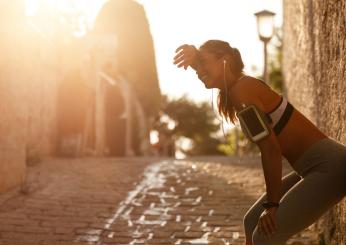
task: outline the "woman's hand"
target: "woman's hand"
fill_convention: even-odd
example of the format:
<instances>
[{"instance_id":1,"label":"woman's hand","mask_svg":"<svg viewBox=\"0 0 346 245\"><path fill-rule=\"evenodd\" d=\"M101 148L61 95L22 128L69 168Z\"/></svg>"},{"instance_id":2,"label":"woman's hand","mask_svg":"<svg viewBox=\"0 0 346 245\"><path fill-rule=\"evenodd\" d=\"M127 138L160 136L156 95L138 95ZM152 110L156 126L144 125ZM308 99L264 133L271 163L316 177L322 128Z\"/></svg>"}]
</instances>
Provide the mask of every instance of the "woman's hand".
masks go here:
<instances>
[{"instance_id":1,"label":"woman's hand","mask_svg":"<svg viewBox=\"0 0 346 245\"><path fill-rule=\"evenodd\" d=\"M276 215L277 208L276 207L272 207L263 211L259 219L258 224L258 230L260 234L265 234L263 235L269 236L271 235L277 230Z\"/></svg>"},{"instance_id":2,"label":"woman's hand","mask_svg":"<svg viewBox=\"0 0 346 245\"><path fill-rule=\"evenodd\" d=\"M196 70L198 67L198 52L199 52L196 47L192 45L185 44L183 45L182 45L176 49L176 55L174 58L174 64L177 65L178 68L182 67L186 70L188 66L190 66L194 69Z\"/></svg>"}]
</instances>

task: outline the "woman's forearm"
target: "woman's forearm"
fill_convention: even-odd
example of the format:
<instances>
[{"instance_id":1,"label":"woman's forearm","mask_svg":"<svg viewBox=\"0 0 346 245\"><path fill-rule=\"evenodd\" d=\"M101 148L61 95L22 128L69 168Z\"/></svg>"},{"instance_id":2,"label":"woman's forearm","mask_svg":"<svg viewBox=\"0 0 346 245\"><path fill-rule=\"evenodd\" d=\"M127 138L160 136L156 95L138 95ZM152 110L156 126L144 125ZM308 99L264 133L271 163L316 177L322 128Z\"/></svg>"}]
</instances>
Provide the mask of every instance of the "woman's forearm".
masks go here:
<instances>
[{"instance_id":1,"label":"woman's forearm","mask_svg":"<svg viewBox=\"0 0 346 245\"><path fill-rule=\"evenodd\" d=\"M262 165L265 179L267 194L267 201L271 202L275 202L278 203L281 198L282 180L282 159L281 154L270 152L265 152L261 154L262 160Z\"/></svg>"}]
</instances>

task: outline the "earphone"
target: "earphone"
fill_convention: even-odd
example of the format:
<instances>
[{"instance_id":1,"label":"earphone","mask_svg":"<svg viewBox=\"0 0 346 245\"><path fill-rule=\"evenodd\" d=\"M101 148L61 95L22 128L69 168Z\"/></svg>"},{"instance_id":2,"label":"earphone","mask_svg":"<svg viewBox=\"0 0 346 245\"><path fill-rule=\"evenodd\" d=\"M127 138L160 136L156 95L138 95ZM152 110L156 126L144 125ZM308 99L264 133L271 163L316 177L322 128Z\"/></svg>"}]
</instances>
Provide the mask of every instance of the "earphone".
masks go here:
<instances>
[{"instance_id":1,"label":"earphone","mask_svg":"<svg viewBox=\"0 0 346 245\"><path fill-rule=\"evenodd\" d=\"M223 67L223 76L225 85L226 97L226 107L227 109L228 97L228 91L226 77L226 64L227 62L225 58L223 61L224 66Z\"/></svg>"},{"instance_id":2,"label":"earphone","mask_svg":"<svg viewBox=\"0 0 346 245\"><path fill-rule=\"evenodd\" d=\"M225 85L225 89L226 103L225 107L227 108L228 102L228 91L226 77L226 63L227 63L226 59L223 59L223 76ZM223 120L222 122L222 129L224 136L225 138L226 136L224 130L223 124Z\"/></svg>"}]
</instances>

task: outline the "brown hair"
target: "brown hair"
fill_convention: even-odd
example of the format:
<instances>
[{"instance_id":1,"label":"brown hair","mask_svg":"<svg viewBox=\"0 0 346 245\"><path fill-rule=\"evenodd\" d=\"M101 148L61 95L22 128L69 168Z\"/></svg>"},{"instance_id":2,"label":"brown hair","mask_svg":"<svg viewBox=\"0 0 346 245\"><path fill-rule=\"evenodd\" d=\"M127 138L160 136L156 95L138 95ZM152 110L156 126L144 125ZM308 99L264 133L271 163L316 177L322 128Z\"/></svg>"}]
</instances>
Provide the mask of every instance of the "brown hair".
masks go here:
<instances>
[{"instance_id":1,"label":"brown hair","mask_svg":"<svg viewBox=\"0 0 346 245\"><path fill-rule=\"evenodd\" d=\"M243 72L244 66L239 50L230 46L228 42L223 41L219 40L208 40L200 46L200 49L204 49L209 52L215 54L216 57L220 58L225 55L229 54L231 57L233 62L230 68L233 74L238 75ZM220 89L217 102L218 106L218 110L221 116L223 116L227 122L229 118L233 125L236 121L236 114L234 106L227 97L229 92L224 89Z\"/></svg>"}]
</instances>

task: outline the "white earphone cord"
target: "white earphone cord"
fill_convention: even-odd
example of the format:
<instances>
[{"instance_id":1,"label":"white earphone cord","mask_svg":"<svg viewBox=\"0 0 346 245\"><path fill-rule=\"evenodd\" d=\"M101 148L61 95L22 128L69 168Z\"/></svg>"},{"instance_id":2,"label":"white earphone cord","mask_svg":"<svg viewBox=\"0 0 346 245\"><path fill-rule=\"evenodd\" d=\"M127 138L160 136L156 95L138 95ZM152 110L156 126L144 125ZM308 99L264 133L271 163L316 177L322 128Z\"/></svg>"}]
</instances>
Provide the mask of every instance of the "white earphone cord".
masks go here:
<instances>
[{"instance_id":1,"label":"white earphone cord","mask_svg":"<svg viewBox=\"0 0 346 245\"><path fill-rule=\"evenodd\" d=\"M223 64L224 62L223 71L224 78L225 88L226 104L225 108L226 107L227 110L228 102L228 91L226 77L226 71L225 73L226 67L226 61L224 58ZM223 123L223 119L222 121L222 129L224 137L226 138L226 136L224 130Z\"/></svg>"},{"instance_id":2,"label":"white earphone cord","mask_svg":"<svg viewBox=\"0 0 346 245\"><path fill-rule=\"evenodd\" d=\"M226 78L225 69L226 71L226 62L225 58L223 62L224 64L224 68L223 66L224 70L223 68L224 81L225 85L226 97L226 107L227 109L228 97L228 92Z\"/></svg>"},{"instance_id":3,"label":"white earphone cord","mask_svg":"<svg viewBox=\"0 0 346 245\"><path fill-rule=\"evenodd\" d=\"M228 105L228 90L225 71L226 71L226 61L224 58L223 63L224 63L223 72L225 87L226 104L226 109ZM223 120L219 120L221 119L217 116L218 120L221 121L221 125L224 137L226 137L224 130L223 124ZM215 114L216 114L214 110L213 103L213 89L212 92L212 108ZM245 77L246 75L243 74L237 81L238 81Z\"/></svg>"},{"instance_id":4,"label":"white earphone cord","mask_svg":"<svg viewBox=\"0 0 346 245\"><path fill-rule=\"evenodd\" d=\"M226 60L223 60L224 65L223 68L223 75L225 86L226 105L226 109L228 105L228 91L226 77L225 71L226 69ZM223 124L223 120L221 120L224 118L220 117L222 118L220 121L220 119L217 115L217 119L221 122L222 131L225 138L226 137ZM212 109L216 115L214 108L213 97L213 89L212 92Z\"/></svg>"},{"instance_id":5,"label":"white earphone cord","mask_svg":"<svg viewBox=\"0 0 346 245\"><path fill-rule=\"evenodd\" d=\"M214 92L212 88L211 93L211 107L213 111L216 116L216 117L221 123L221 127L223 135L226 138L225 130L223 126L223 120L222 116L220 120L219 115L218 116L216 112L215 114L214 106ZM227 99L228 95L226 77L226 60L224 60L223 63L223 79L225 84L226 92L226 109L227 107L227 103L228 103Z\"/></svg>"}]
</instances>

